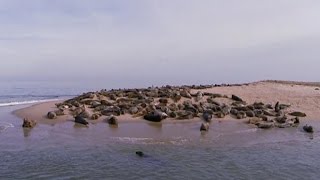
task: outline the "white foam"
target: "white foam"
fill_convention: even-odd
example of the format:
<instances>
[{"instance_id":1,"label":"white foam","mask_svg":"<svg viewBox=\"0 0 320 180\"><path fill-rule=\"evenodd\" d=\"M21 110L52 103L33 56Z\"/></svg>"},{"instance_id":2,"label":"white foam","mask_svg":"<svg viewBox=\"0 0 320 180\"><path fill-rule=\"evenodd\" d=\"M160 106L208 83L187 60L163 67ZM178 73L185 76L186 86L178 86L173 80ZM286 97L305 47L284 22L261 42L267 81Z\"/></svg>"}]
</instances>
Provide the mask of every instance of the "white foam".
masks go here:
<instances>
[{"instance_id":1,"label":"white foam","mask_svg":"<svg viewBox=\"0 0 320 180\"><path fill-rule=\"evenodd\" d=\"M220 138L222 136L226 136L240 134L244 134L253 133L257 131L259 129L257 128L251 128L249 129L241 130L233 132L227 133L221 133L215 138Z\"/></svg>"},{"instance_id":2,"label":"white foam","mask_svg":"<svg viewBox=\"0 0 320 180\"><path fill-rule=\"evenodd\" d=\"M145 141L154 140L151 138L143 138L127 137L112 137L112 139L117 141L129 143L135 143L143 141Z\"/></svg>"},{"instance_id":3,"label":"white foam","mask_svg":"<svg viewBox=\"0 0 320 180\"><path fill-rule=\"evenodd\" d=\"M156 139L158 140L151 138L144 138L126 137L113 137L110 139L124 143L137 144L155 144L162 145L167 144L178 145L182 145L188 142L188 139L182 138L183 137L178 137L167 139Z\"/></svg>"},{"instance_id":4,"label":"white foam","mask_svg":"<svg viewBox=\"0 0 320 180\"><path fill-rule=\"evenodd\" d=\"M237 134L248 133L255 132L259 129L256 128L251 128L249 129L237 131L234 133Z\"/></svg>"},{"instance_id":5,"label":"white foam","mask_svg":"<svg viewBox=\"0 0 320 180\"><path fill-rule=\"evenodd\" d=\"M0 132L3 131L4 131L8 128L12 128L15 126L13 124L6 122L0 122Z\"/></svg>"},{"instance_id":6,"label":"white foam","mask_svg":"<svg viewBox=\"0 0 320 180\"><path fill-rule=\"evenodd\" d=\"M11 102L5 103L0 103L0 107L10 106L23 105L30 104L41 103L45 102L56 101L60 99L46 99L44 100L38 100L22 101Z\"/></svg>"}]
</instances>

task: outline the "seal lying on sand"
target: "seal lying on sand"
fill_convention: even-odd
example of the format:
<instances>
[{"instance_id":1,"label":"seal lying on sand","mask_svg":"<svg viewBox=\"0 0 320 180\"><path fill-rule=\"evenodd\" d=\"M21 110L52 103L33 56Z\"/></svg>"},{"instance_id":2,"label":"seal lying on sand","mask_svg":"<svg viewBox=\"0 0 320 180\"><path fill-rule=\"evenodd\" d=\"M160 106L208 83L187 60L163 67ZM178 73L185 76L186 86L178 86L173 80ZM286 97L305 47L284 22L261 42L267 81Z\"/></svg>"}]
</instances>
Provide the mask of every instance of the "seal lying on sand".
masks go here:
<instances>
[{"instance_id":1,"label":"seal lying on sand","mask_svg":"<svg viewBox=\"0 0 320 180\"><path fill-rule=\"evenodd\" d=\"M278 101L275 105L262 102L255 102L250 104L240 97L234 94L228 95L213 93L208 88L216 87L212 85L189 86L186 85L182 86L167 86L132 89L120 89L104 90L86 93L55 105L62 111L53 111L46 116L53 119L57 116L65 114L70 114L77 118L75 122L86 125L88 124L87 119L97 120L104 117L107 118L113 116L115 117L128 114L135 118L142 118L148 121L155 122L160 122L168 117L178 120L197 119L201 118L206 122L211 122L213 117L222 118L231 114L231 118L240 119L252 118L256 117L260 119L260 128L283 127L288 127L297 126L299 119L282 118L286 115L291 118L298 117L306 117L305 113L297 111L293 112L286 109L291 105L281 104ZM118 124L111 117L109 124ZM230 86L228 84L220 86Z\"/></svg>"},{"instance_id":2,"label":"seal lying on sand","mask_svg":"<svg viewBox=\"0 0 320 180\"><path fill-rule=\"evenodd\" d=\"M167 118L169 116L166 113L156 110L154 111L153 111L150 113L144 116L144 119L150 121L154 122L158 122L162 121L162 120Z\"/></svg>"},{"instance_id":3,"label":"seal lying on sand","mask_svg":"<svg viewBox=\"0 0 320 180\"><path fill-rule=\"evenodd\" d=\"M117 126L118 125L118 121L116 117L112 115L113 116L108 117L106 120L109 125L113 125Z\"/></svg>"},{"instance_id":4,"label":"seal lying on sand","mask_svg":"<svg viewBox=\"0 0 320 180\"><path fill-rule=\"evenodd\" d=\"M84 119L86 118L82 118L84 117L78 115L78 116L75 117L75 123L83 124L84 125L88 125L89 123Z\"/></svg>"},{"instance_id":5,"label":"seal lying on sand","mask_svg":"<svg viewBox=\"0 0 320 180\"><path fill-rule=\"evenodd\" d=\"M55 112L51 111L47 113L47 118L49 119L53 119L57 118L57 116Z\"/></svg>"}]
</instances>

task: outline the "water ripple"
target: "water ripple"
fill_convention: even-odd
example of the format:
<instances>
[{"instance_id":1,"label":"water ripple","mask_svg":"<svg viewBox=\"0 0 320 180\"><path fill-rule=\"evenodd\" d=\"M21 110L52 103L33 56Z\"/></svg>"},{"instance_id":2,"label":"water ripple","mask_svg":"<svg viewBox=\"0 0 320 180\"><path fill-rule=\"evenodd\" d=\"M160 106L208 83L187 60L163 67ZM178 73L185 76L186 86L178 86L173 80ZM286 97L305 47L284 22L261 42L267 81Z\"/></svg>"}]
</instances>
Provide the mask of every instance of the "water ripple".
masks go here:
<instances>
[{"instance_id":1,"label":"water ripple","mask_svg":"<svg viewBox=\"0 0 320 180\"><path fill-rule=\"evenodd\" d=\"M111 137L110 139L114 141L123 143L132 144L156 145L168 145L166 144L175 145L183 145L189 142L190 142L190 140L186 138L180 137L176 137L165 139L144 138L129 137Z\"/></svg>"},{"instance_id":2,"label":"water ripple","mask_svg":"<svg viewBox=\"0 0 320 180\"><path fill-rule=\"evenodd\" d=\"M0 122L0 133L4 131L9 128L13 128L15 126L11 123L5 122Z\"/></svg>"}]
</instances>

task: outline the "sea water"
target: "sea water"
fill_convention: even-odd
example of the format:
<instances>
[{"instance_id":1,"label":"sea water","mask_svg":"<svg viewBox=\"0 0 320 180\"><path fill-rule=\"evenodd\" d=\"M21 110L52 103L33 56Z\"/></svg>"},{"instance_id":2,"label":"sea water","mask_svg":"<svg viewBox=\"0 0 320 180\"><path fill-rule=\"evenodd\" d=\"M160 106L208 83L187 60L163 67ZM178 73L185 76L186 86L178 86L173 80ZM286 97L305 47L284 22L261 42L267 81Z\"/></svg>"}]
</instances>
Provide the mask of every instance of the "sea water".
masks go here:
<instances>
[{"instance_id":1,"label":"sea water","mask_svg":"<svg viewBox=\"0 0 320 180\"><path fill-rule=\"evenodd\" d=\"M320 165L320 138L317 130L320 126L319 121L303 121L300 127L296 128L263 130L248 125L239 121L214 121L210 126L210 131L206 133L199 133L200 122L180 123L166 123L130 122L120 123L118 128L109 127L106 123L91 124L87 128L70 121L53 125L41 124L30 130L21 128L22 121L10 113L17 109L29 106L33 102L72 97L86 91L94 91L101 87L90 89L80 85L60 84L53 84L41 82L1 84L1 103L5 104L0 107L0 179L319 179L320 175L319 169ZM304 133L301 127L304 123L312 124L316 130L313 135ZM135 155L135 151L143 151L147 156L139 157Z\"/></svg>"}]
</instances>

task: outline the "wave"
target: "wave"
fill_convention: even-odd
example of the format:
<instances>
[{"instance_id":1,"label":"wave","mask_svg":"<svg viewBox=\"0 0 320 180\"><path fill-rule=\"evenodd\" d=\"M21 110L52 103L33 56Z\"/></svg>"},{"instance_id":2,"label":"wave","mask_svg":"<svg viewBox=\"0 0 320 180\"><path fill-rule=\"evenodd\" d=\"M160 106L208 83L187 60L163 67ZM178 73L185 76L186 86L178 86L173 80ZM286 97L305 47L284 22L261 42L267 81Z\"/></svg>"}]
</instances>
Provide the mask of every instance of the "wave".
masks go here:
<instances>
[{"instance_id":1,"label":"wave","mask_svg":"<svg viewBox=\"0 0 320 180\"><path fill-rule=\"evenodd\" d=\"M20 105L24 105L31 104L40 103L53 101L62 100L60 99L45 99L43 100L37 100L21 101L16 101L12 102L0 103L0 107L13 106Z\"/></svg>"},{"instance_id":2,"label":"wave","mask_svg":"<svg viewBox=\"0 0 320 180\"><path fill-rule=\"evenodd\" d=\"M254 133L258 131L258 128L252 128L248 129L242 130L232 132L224 133L219 133L215 136L213 137L216 138L220 138L224 136L229 136L240 134L245 134Z\"/></svg>"},{"instance_id":3,"label":"wave","mask_svg":"<svg viewBox=\"0 0 320 180\"><path fill-rule=\"evenodd\" d=\"M182 145L189 142L189 139L184 138L180 137L173 137L165 139L144 138L129 137L111 137L112 140L124 143L133 144L153 145L157 144L158 145L163 145L167 144L176 145Z\"/></svg>"},{"instance_id":4,"label":"wave","mask_svg":"<svg viewBox=\"0 0 320 180\"><path fill-rule=\"evenodd\" d=\"M4 122L0 122L0 132L4 131L8 128L14 127L14 125L10 123Z\"/></svg>"},{"instance_id":5,"label":"wave","mask_svg":"<svg viewBox=\"0 0 320 180\"><path fill-rule=\"evenodd\" d=\"M121 142L131 143L135 143L143 141L149 141L154 139L152 138L143 138L127 137L112 137L111 139Z\"/></svg>"},{"instance_id":6,"label":"wave","mask_svg":"<svg viewBox=\"0 0 320 180\"><path fill-rule=\"evenodd\" d=\"M236 134L248 133L252 133L257 131L259 129L257 128L252 128L248 129L236 131L233 133Z\"/></svg>"},{"instance_id":7,"label":"wave","mask_svg":"<svg viewBox=\"0 0 320 180\"><path fill-rule=\"evenodd\" d=\"M26 94L24 95L0 95L0 99L6 99L21 98L48 98L46 99L51 98L67 97L73 97L78 95L71 94L57 95L36 95L30 94Z\"/></svg>"},{"instance_id":8,"label":"wave","mask_svg":"<svg viewBox=\"0 0 320 180\"><path fill-rule=\"evenodd\" d=\"M45 97L50 97L48 98L53 97L60 97L57 95L34 95L29 94L25 95L0 95L0 98L16 98L31 97L40 97L38 98Z\"/></svg>"}]
</instances>

